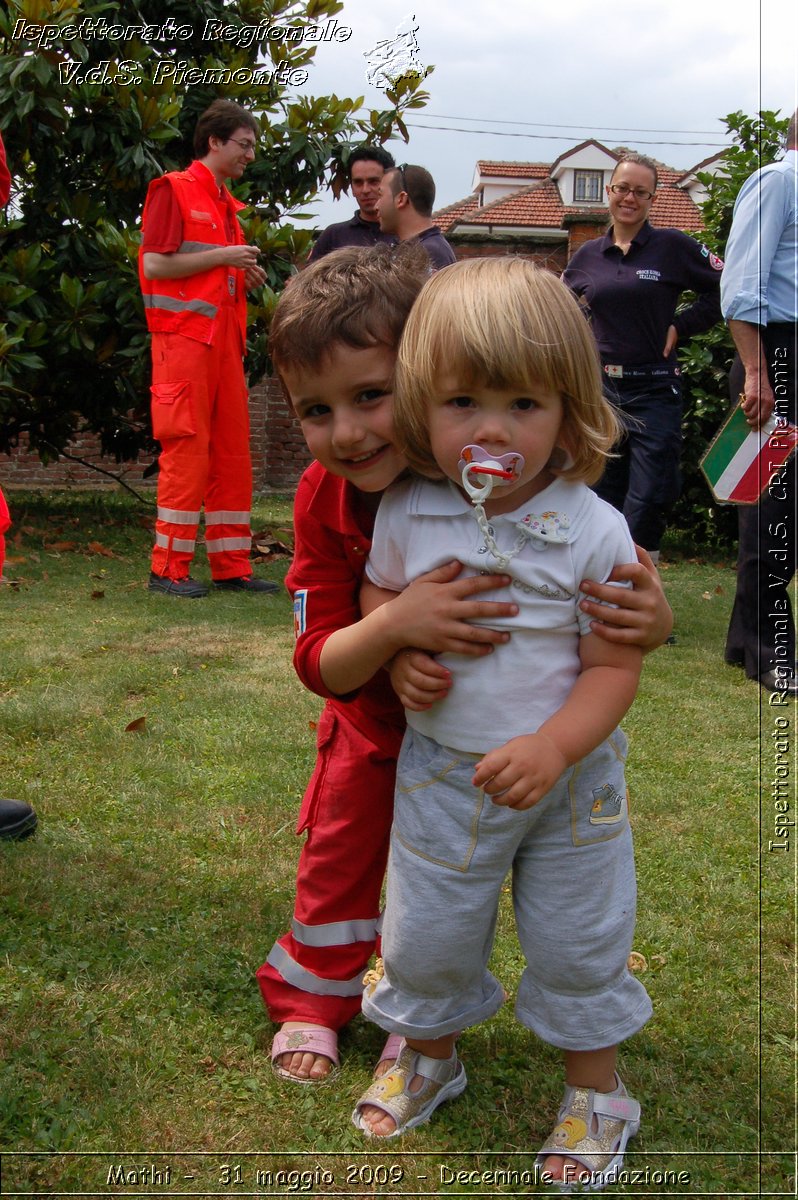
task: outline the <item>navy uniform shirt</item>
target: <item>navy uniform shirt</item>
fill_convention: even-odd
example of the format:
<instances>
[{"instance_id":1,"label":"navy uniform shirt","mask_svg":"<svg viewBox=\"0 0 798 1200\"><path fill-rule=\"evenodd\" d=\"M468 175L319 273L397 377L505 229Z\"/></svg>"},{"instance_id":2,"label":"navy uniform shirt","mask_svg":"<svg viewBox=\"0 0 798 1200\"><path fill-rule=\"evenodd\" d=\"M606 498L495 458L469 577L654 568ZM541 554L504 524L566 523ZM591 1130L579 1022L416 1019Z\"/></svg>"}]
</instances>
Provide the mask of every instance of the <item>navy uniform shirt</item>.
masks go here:
<instances>
[{"instance_id":1,"label":"navy uniform shirt","mask_svg":"<svg viewBox=\"0 0 798 1200\"><path fill-rule=\"evenodd\" d=\"M397 239L391 234L381 232L378 222L364 221L358 209L351 220L332 224L323 231L315 243L308 258L308 262L313 262L335 250L350 246L370 246L382 242L395 245Z\"/></svg>"},{"instance_id":2,"label":"navy uniform shirt","mask_svg":"<svg viewBox=\"0 0 798 1200\"><path fill-rule=\"evenodd\" d=\"M720 300L720 278L723 262L692 238L677 230L655 228L645 221L625 255L613 241L612 232L584 244L571 258L562 279L586 305L602 359L606 363L623 365L676 363L675 351L667 361L662 358L669 325L674 324L681 342L721 321ZM676 315L678 301L683 290L692 290L699 296L694 303Z\"/></svg>"},{"instance_id":3,"label":"navy uniform shirt","mask_svg":"<svg viewBox=\"0 0 798 1200\"><path fill-rule=\"evenodd\" d=\"M431 226L410 240L420 243L429 256L433 271L438 270L456 261L456 256L450 245L437 226Z\"/></svg>"}]
</instances>

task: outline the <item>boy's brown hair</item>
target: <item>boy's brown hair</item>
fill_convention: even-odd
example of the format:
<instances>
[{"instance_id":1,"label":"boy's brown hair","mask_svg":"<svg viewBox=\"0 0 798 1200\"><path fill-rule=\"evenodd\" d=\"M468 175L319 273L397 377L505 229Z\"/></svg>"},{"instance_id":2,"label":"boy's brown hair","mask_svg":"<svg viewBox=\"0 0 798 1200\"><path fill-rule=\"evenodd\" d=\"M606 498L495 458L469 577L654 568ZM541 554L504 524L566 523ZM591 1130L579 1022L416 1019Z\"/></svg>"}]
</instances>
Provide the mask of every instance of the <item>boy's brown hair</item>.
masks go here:
<instances>
[{"instance_id":1,"label":"boy's brown hair","mask_svg":"<svg viewBox=\"0 0 798 1200\"><path fill-rule=\"evenodd\" d=\"M422 247L415 245L390 246L379 244L373 247L347 247L333 252L312 264L289 281L274 312L269 335L269 353L278 372L285 366L317 370L333 344L340 343L360 350L381 344L395 351L411 307L430 272L429 259Z\"/></svg>"}]
</instances>

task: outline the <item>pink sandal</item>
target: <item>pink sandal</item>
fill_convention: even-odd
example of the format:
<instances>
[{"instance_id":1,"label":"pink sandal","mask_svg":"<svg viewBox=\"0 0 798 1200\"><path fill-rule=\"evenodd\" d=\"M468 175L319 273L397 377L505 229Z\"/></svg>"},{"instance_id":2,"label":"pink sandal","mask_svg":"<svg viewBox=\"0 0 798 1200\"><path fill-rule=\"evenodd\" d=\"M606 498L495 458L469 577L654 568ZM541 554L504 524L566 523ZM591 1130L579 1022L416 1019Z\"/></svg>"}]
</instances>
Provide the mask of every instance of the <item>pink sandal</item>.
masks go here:
<instances>
[{"instance_id":1,"label":"pink sandal","mask_svg":"<svg viewBox=\"0 0 798 1200\"><path fill-rule=\"evenodd\" d=\"M278 1031L274 1036L271 1048L271 1061L274 1072L282 1078L301 1084L322 1084L333 1077L339 1065L337 1032L330 1029L313 1028ZM278 1064L276 1060L282 1055L298 1051L320 1055L329 1059L332 1065L331 1069L324 1077L301 1076L294 1074Z\"/></svg>"}]
</instances>

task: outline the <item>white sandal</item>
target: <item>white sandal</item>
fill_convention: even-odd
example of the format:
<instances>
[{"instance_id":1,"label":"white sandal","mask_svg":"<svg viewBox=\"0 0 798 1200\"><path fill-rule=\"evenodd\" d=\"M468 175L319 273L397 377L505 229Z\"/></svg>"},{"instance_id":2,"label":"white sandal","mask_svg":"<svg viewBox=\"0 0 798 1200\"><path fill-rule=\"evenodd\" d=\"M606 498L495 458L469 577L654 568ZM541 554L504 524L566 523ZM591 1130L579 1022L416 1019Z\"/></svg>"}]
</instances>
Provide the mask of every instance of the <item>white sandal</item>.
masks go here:
<instances>
[{"instance_id":1,"label":"white sandal","mask_svg":"<svg viewBox=\"0 0 798 1200\"><path fill-rule=\"evenodd\" d=\"M395 1130L385 1135L386 1139L396 1137L428 1120L437 1107L445 1101L462 1093L467 1083L465 1070L454 1049L450 1058L441 1060L423 1055L404 1044L393 1068L387 1073L373 1082L357 1103L352 1115L353 1124L369 1137L374 1136L363 1121L362 1110L364 1106L373 1106L390 1116L396 1124ZM418 1091L410 1091L410 1085L415 1076L422 1076L423 1082Z\"/></svg>"},{"instance_id":2,"label":"white sandal","mask_svg":"<svg viewBox=\"0 0 798 1200\"><path fill-rule=\"evenodd\" d=\"M570 1192L574 1185L585 1191L598 1191L617 1181L627 1143L640 1130L640 1104L628 1095L616 1073L617 1089L611 1093L600 1093L590 1089L566 1086L562 1105L558 1114L558 1124L538 1153L536 1167L542 1173L546 1158L553 1155L574 1160L582 1166L584 1171L574 1171L574 1179L551 1180L552 1185L562 1192Z\"/></svg>"}]
</instances>

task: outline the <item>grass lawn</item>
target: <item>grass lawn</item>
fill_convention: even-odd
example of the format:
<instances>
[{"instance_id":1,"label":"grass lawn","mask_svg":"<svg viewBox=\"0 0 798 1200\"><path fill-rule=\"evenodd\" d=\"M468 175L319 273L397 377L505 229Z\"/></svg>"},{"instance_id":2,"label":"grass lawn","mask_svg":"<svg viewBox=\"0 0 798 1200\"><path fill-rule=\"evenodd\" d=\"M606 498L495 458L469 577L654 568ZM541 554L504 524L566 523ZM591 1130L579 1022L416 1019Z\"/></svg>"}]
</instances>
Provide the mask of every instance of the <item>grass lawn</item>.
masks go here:
<instances>
[{"instance_id":1,"label":"grass lawn","mask_svg":"<svg viewBox=\"0 0 798 1200\"><path fill-rule=\"evenodd\" d=\"M218 594L201 601L178 601L146 592L151 514L130 497L67 493L49 497L13 494L7 577L19 582L0 590L0 772L3 795L32 802L41 820L36 838L0 846L0 1139L3 1194L514 1195L545 1194L529 1182L535 1151L553 1124L563 1082L557 1053L516 1023L511 1006L461 1039L470 1087L415 1134L381 1148L364 1141L348 1120L384 1036L359 1020L340 1039L344 1068L332 1085L288 1086L273 1076L266 1058L272 1032L252 976L290 917L299 843L293 832L297 807L314 760L314 726L322 702L302 689L291 668L292 630L289 598ZM721 656L735 578L729 562L679 560L663 568L679 641L648 658L638 701L624 724L631 741L629 776L640 891L636 949L644 958L655 1019L623 1049L623 1078L643 1105L643 1127L626 1161L640 1176L615 1189L624 1195L794 1195L794 931L795 835L774 803L773 783L785 775L794 820L794 708L774 707ZM492 966L512 997L522 968L507 894ZM260 499L254 528L277 530L291 525L288 500ZM257 571L281 581L286 558Z\"/></svg>"}]
</instances>

